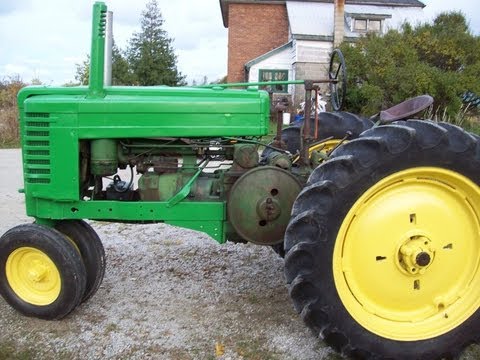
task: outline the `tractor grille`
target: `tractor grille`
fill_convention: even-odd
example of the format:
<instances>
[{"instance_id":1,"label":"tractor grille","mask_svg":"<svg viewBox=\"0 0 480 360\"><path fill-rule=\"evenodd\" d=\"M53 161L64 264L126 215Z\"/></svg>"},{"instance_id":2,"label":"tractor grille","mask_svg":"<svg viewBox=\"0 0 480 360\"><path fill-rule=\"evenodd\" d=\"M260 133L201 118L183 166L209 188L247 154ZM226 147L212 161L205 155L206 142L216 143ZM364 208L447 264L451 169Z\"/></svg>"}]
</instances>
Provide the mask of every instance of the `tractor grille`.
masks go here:
<instances>
[{"instance_id":1,"label":"tractor grille","mask_svg":"<svg viewBox=\"0 0 480 360\"><path fill-rule=\"evenodd\" d=\"M51 120L48 113L25 113L25 120L24 145L25 171L25 180L27 183L38 184L49 184L51 180L50 145L50 126Z\"/></svg>"}]
</instances>

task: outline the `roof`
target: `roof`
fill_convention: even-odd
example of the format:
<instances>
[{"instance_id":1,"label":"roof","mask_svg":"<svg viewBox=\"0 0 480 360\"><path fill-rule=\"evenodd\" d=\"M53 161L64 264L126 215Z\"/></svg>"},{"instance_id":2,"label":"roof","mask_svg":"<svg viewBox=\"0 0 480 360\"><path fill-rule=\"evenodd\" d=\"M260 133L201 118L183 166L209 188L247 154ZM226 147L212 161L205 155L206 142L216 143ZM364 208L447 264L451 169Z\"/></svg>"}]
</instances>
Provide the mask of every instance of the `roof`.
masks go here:
<instances>
[{"instance_id":1,"label":"roof","mask_svg":"<svg viewBox=\"0 0 480 360\"><path fill-rule=\"evenodd\" d=\"M256 58L249 61L244 65L248 69L252 67L252 66L281 52L287 49L292 47L293 43L294 42L290 41L289 42L278 47Z\"/></svg>"},{"instance_id":2,"label":"roof","mask_svg":"<svg viewBox=\"0 0 480 360\"><path fill-rule=\"evenodd\" d=\"M345 0L345 4L358 5L376 5L381 6L404 7L425 7L425 4L418 0ZM219 0L222 16L224 26L228 28L228 5L231 3L262 4L286 4L287 0L224 0ZM306 3L333 3L335 0L288 0L289 1L296 1Z\"/></svg>"},{"instance_id":3,"label":"roof","mask_svg":"<svg viewBox=\"0 0 480 360\"><path fill-rule=\"evenodd\" d=\"M291 34L296 39L327 41L333 41L334 19L332 11L329 11L330 4L325 3L321 4L309 2L304 2L288 0L286 3ZM369 6L354 4L348 4L351 9L345 9L345 38L354 38L358 37L358 33L352 32L348 23L348 18L354 17L357 18L379 19L383 20L392 18L391 14L385 12L386 6L376 8ZM352 13L346 10L354 10Z\"/></svg>"}]
</instances>

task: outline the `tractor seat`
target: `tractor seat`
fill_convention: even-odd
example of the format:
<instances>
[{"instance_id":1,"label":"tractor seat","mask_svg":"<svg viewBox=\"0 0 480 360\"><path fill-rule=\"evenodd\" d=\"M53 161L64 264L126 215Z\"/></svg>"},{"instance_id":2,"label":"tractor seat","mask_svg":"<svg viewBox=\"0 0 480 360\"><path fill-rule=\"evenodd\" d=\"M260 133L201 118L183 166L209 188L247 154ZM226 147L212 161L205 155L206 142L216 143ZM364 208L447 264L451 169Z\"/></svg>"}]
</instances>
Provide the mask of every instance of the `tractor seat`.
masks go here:
<instances>
[{"instance_id":1,"label":"tractor seat","mask_svg":"<svg viewBox=\"0 0 480 360\"><path fill-rule=\"evenodd\" d=\"M434 100L432 96L428 95L421 95L416 97L408 99L392 107L387 109L380 112L380 123L389 123L397 120L404 119L408 117L412 116L426 109L432 104Z\"/></svg>"}]
</instances>

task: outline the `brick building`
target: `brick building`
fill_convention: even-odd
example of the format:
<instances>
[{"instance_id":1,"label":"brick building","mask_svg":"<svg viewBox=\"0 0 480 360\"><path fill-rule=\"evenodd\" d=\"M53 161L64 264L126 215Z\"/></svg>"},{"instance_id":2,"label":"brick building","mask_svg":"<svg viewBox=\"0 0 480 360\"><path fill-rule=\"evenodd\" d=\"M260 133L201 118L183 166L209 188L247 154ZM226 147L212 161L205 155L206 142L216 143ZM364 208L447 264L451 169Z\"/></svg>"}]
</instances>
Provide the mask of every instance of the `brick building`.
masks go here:
<instances>
[{"instance_id":1,"label":"brick building","mask_svg":"<svg viewBox=\"0 0 480 360\"><path fill-rule=\"evenodd\" d=\"M329 56L333 46L345 41L352 41L368 32L382 33L391 28L395 28L406 21L413 23L422 20L424 4L417 0L219 0L224 26L228 28L228 82L310 79L326 78ZM277 86L270 91L294 97L295 104L303 100L303 86Z\"/></svg>"}]
</instances>

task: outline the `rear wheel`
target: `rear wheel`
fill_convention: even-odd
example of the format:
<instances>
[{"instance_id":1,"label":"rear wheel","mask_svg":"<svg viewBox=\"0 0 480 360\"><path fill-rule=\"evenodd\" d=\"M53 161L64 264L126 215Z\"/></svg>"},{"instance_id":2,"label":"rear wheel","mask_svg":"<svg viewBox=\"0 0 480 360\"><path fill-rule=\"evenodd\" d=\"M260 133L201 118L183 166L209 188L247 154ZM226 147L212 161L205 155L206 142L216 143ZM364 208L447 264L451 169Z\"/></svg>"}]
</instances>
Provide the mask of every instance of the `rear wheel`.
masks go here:
<instances>
[{"instance_id":1,"label":"rear wheel","mask_svg":"<svg viewBox=\"0 0 480 360\"><path fill-rule=\"evenodd\" d=\"M474 137L455 126L422 121L408 121L374 128L335 150L330 159L315 170L293 206L292 217L285 236L286 263L285 271L290 293L296 309L308 325L336 350L346 355L361 359L374 358L405 359L409 358L436 359L456 356L466 345L479 340L480 312L480 188L480 142Z\"/></svg>"},{"instance_id":2,"label":"rear wheel","mask_svg":"<svg viewBox=\"0 0 480 360\"><path fill-rule=\"evenodd\" d=\"M59 319L70 313L80 302L85 289L86 281L86 272L81 258L74 246L66 237L56 230L36 224L18 226L6 232L0 239L0 293L11 306L25 315L46 319Z\"/></svg>"},{"instance_id":3,"label":"rear wheel","mask_svg":"<svg viewBox=\"0 0 480 360\"><path fill-rule=\"evenodd\" d=\"M104 276L106 263L105 262L105 251L99 236L89 224L82 220L66 220L58 222L54 227L73 242L80 253L85 266L87 276L87 280L85 292L82 298L82 302L84 302L91 298L97 291L101 284Z\"/></svg>"}]
</instances>

